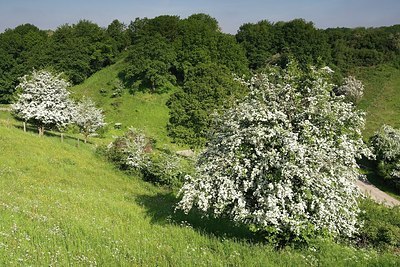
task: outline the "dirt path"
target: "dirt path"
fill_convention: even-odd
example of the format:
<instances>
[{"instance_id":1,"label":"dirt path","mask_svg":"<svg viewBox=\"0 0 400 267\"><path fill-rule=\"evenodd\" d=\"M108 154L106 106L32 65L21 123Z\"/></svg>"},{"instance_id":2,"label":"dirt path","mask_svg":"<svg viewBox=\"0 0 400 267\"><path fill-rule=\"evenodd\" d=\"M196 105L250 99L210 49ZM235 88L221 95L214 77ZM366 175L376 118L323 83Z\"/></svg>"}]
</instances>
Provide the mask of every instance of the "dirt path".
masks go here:
<instances>
[{"instance_id":1,"label":"dirt path","mask_svg":"<svg viewBox=\"0 0 400 267\"><path fill-rule=\"evenodd\" d=\"M377 202L382 203L390 207L400 205L400 201L392 197L379 189L367 181L364 181L358 180L356 184L365 194L370 196L371 198Z\"/></svg>"}]
</instances>

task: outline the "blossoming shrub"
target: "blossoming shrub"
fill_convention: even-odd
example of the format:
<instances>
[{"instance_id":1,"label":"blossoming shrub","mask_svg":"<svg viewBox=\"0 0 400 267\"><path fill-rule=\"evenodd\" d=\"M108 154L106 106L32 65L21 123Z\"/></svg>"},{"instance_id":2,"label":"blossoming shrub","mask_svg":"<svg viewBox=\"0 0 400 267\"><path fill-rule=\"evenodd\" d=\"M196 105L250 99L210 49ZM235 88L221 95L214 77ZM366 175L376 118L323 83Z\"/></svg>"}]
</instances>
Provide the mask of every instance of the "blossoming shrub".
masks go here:
<instances>
[{"instance_id":1,"label":"blossoming shrub","mask_svg":"<svg viewBox=\"0 0 400 267\"><path fill-rule=\"evenodd\" d=\"M217 216L227 216L234 221L248 224L253 229L262 233L268 238L277 239L281 242L302 241L317 235L342 236L350 237L357 233L359 224L357 218L360 211L357 204L359 192L355 185L355 181L359 176L356 158L369 153L361 138L361 130L364 125L364 114L354 109L353 104L345 102L343 96L337 96L332 93L333 86L329 80L331 70L327 67L317 70L311 67L310 72L304 73L292 61L284 71L273 67L266 73L254 76L249 83L250 93L244 101L215 119L215 127L206 149L199 157L197 164L197 174L193 176L186 176L186 181L180 191L181 200L177 207L188 213L194 207L205 213Z\"/></svg>"},{"instance_id":2,"label":"blossoming shrub","mask_svg":"<svg viewBox=\"0 0 400 267\"><path fill-rule=\"evenodd\" d=\"M387 182L395 187L400 192L400 131L397 129L395 129L388 125L383 125L380 130L376 132L374 136L372 136L370 141L373 149L376 155L376 159L378 164L378 168L380 176Z\"/></svg>"},{"instance_id":3,"label":"blossoming shrub","mask_svg":"<svg viewBox=\"0 0 400 267\"><path fill-rule=\"evenodd\" d=\"M107 146L106 154L107 158L116 164L120 169L125 170L141 171L144 167L145 168L148 161L148 156L146 152L147 151L151 150L152 145L152 141L146 137L143 133L133 128L129 128L127 132L123 136L119 137Z\"/></svg>"},{"instance_id":4,"label":"blossoming shrub","mask_svg":"<svg viewBox=\"0 0 400 267\"><path fill-rule=\"evenodd\" d=\"M131 127L125 134L109 144L105 151L101 151L102 147L98 152L106 155L106 157L121 169L132 173L139 176L152 183L172 187L180 187L183 183L185 175L193 172L190 162L179 157L172 152L165 149L153 151L154 141L148 138L141 132Z\"/></svg>"},{"instance_id":5,"label":"blossoming shrub","mask_svg":"<svg viewBox=\"0 0 400 267\"><path fill-rule=\"evenodd\" d=\"M364 89L364 87L361 81L357 80L354 76L349 76L344 79L344 80L343 84L339 87L336 89L336 93L340 95L344 95L346 99L347 100L352 102L356 104L360 101L363 95Z\"/></svg>"}]
</instances>

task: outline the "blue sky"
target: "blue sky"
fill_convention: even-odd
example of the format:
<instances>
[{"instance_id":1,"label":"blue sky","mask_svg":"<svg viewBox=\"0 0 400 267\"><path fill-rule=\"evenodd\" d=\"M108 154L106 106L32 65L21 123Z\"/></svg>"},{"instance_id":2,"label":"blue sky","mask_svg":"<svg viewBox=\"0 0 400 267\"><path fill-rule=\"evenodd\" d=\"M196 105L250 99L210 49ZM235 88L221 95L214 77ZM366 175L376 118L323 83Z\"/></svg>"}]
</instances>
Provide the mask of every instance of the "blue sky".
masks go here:
<instances>
[{"instance_id":1,"label":"blue sky","mask_svg":"<svg viewBox=\"0 0 400 267\"><path fill-rule=\"evenodd\" d=\"M117 19L128 24L137 17L146 17L151 18L163 14L179 15L182 19L194 13L206 13L217 19L223 32L235 33L241 24L248 22L255 22L264 19L274 22L279 21L286 21L296 18L303 18L309 21L313 21L318 28L337 27L353 27L362 26L366 27L377 26L386 26L400 23L400 0L285 0L243 0L239 1L233 0L111 0L105 1L101 0L0 0L0 32L24 23L31 23L42 29L54 29L65 23L73 24L82 19L88 19L102 26L107 26L112 20Z\"/></svg>"}]
</instances>

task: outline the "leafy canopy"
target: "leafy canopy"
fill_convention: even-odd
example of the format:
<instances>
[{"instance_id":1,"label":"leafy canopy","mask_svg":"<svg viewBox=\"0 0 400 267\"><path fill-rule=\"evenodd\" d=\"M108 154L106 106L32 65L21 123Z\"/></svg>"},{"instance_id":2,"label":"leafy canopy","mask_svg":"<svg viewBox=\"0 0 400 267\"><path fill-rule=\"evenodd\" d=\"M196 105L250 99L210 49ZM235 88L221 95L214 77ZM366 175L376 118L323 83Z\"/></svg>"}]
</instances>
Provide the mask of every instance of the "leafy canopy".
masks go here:
<instances>
[{"instance_id":1,"label":"leafy canopy","mask_svg":"<svg viewBox=\"0 0 400 267\"><path fill-rule=\"evenodd\" d=\"M194 67L189 69L183 87L172 95L168 101L167 104L170 109L170 117L168 127L168 133L176 142L189 144L192 147L201 147L205 145L212 121L211 115L215 112L220 112L222 108L227 108L233 105L236 101L244 96L247 91L239 82L235 81L233 76L225 66L211 63L202 63Z\"/></svg>"}]
</instances>

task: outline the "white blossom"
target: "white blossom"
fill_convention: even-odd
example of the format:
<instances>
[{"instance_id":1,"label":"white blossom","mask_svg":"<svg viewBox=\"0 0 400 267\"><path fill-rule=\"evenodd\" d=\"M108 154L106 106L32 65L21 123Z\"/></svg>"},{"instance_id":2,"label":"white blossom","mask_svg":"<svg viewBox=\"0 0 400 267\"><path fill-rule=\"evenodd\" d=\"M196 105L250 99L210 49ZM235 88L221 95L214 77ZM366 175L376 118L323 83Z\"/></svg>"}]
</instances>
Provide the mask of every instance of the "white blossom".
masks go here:
<instances>
[{"instance_id":1,"label":"white blossom","mask_svg":"<svg viewBox=\"0 0 400 267\"><path fill-rule=\"evenodd\" d=\"M87 98L83 98L83 100L77 104L75 112L74 121L78 126L83 134L85 138L86 143L88 136L95 133L100 128L105 126L104 117L101 109L96 108L95 103L91 99Z\"/></svg>"},{"instance_id":2,"label":"white blossom","mask_svg":"<svg viewBox=\"0 0 400 267\"><path fill-rule=\"evenodd\" d=\"M17 87L17 89L22 91L17 102L12 105L12 112L18 117L26 121L34 123L39 128L39 134L43 134L45 127L62 127L70 123L73 116L74 104L69 98L69 93L66 89L70 84L61 78L61 74L54 75L48 71L43 70L39 71L34 70L32 74L23 76L20 83Z\"/></svg>"},{"instance_id":3,"label":"white blossom","mask_svg":"<svg viewBox=\"0 0 400 267\"><path fill-rule=\"evenodd\" d=\"M359 209L357 203L359 192L354 184L359 174L356 160L362 153L370 154L361 138L361 130L364 125L364 113L355 110L352 104L343 101L343 97L330 95L333 86L326 78L326 69L312 70L310 75L305 75L293 65L289 65L287 70L281 71L273 69L266 74L254 76L250 82L250 94L242 103L226 111L224 115L216 118L214 131L206 149L199 157L197 165L197 176L187 176L184 184L180 191L181 200L177 207L188 213L194 206L206 213L210 212L218 216L222 214L228 215L232 220L253 225L258 230L264 230L272 227L279 233L287 233L298 238L311 230L315 232L327 231L334 235L352 236L357 230Z\"/></svg>"},{"instance_id":4,"label":"white blossom","mask_svg":"<svg viewBox=\"0 0 400 267\"><path fill-rule=\"evenodd\" d=\"M364 89L364 87L361 81L357 80L354 76L349 76L344 79L344 80L343 84L339 87L337 89L337 94L342 95L344 95L347 100L352 102L356 104L360 101L363 95Z\"/></svg>"}]
</instances>

